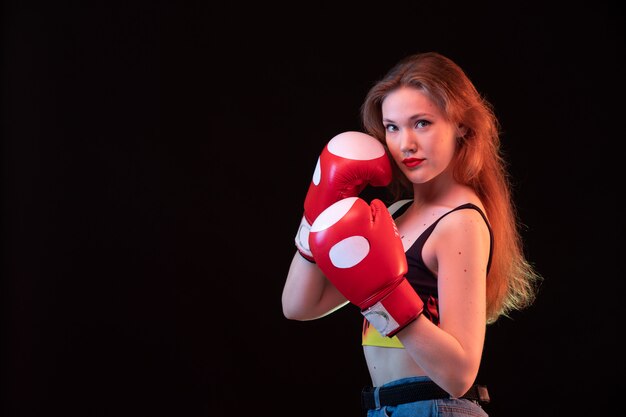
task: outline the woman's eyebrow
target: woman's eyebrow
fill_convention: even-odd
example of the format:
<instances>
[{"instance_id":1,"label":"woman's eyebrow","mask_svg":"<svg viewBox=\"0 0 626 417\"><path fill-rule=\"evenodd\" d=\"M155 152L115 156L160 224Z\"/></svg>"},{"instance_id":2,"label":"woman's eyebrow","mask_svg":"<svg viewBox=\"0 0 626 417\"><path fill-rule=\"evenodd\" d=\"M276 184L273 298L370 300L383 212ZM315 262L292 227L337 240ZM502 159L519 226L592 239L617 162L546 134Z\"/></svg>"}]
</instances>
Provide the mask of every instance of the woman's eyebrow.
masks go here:
<instances>
[{"instance_id":1,"label":"woman's eyebrow","mask_svg":"<svg viewBox=\"0 0 626 417\"><path fill-rule=\"evenodd\" d=\"M409 120L413 120L422 118L427 117L433 117L433 115L429 113L424 113L426 112L422 113L418 113L409 117ZM387 118L382 118L383 122L389 122L393 123L395 122L391 119Z\"/></svg>"}]
</instances>

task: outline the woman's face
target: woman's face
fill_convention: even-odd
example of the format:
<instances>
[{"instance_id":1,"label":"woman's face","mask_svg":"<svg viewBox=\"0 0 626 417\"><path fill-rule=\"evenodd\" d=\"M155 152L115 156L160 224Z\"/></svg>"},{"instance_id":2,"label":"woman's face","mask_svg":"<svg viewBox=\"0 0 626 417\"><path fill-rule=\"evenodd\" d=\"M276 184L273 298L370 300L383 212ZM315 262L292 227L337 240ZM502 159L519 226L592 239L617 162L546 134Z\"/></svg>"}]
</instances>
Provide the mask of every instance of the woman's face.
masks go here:
<instances>
[{"instance_id":1,"label":"woman's face","mask_svg":"<svg viewBox=\"0 0 626 417\"><path fill-rule=\"evenodd\" d=\"M449 167L455 153L458 131L455 125L449 122L441 111L431 99L419 89L408 87L401 87L388 94L382 103L382 115L386 133L386 143L392 156L401 170L413 184L419 184L427 182L438 176Z\"/></svg>"}]
</instances>

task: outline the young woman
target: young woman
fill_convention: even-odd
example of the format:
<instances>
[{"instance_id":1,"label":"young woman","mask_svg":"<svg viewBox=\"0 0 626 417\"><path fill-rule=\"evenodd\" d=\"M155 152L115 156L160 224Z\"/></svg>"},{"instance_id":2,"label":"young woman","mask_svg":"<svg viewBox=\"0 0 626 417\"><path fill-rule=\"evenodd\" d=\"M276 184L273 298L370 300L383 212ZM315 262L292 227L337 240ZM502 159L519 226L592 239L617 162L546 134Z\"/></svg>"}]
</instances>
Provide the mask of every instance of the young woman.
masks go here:
<instances>
[{"instance_id":1,"label":"young woman","mask_svg":"<svg viewBox=\"0 0 626 417\"><path fill-rule=\"evenodd\" d=\"M351 302L361 307L364 317L362 346L373 385L363 390L363 404L369 416L391 416L468 415L485 416L479 401L488 400L484 387L474 385L480 365L486 326L502 316L532 304L540 277L525 258L505 163L500 153L499 126L490 104L482 97L460 67L444 55L432 52L412 55L402 60L371 88L361 108L364 130L380 144L391 163L388 169L372 149L371 157L345 158L338 162L329 158L315 171L330 182L313 181L305 202L305 214L296 238L297 250L288 272L282 296L284 316L294 320L310 320L322 317ZM396 200L388 209L395 221L388 221L374 200L368 215L358 195L364 185L380 183L388 170L392 177L390 185ZM366 253L339 266L337 252L352 240L345 237L367 236ZM327 153L339 159L346 150L334 145ZM363 148L365 141L353 140L342 147ZM357 245L342 254L352 256L363 248ZM349 165L353 161L370 164L366 169ZM329 178L338 168L350 174ZM401 255L393 252L399 244Z\"/></svg>"}]
</instances>

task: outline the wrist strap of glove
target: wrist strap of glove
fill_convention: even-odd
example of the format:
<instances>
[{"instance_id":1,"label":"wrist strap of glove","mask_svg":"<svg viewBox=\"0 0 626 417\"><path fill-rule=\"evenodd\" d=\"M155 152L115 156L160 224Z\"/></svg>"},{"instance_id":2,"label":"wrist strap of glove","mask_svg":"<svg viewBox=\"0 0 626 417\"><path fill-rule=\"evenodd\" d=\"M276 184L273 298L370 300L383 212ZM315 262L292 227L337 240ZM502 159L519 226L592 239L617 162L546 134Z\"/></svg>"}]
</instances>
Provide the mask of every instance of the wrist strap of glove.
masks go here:
<instances>
[{"instance_id":1,"label":"wrist strap of glove","mask_svg":"<svg viewBox=\"0 0 626 417\"><path fill-rule=\"evenodd\" d=\"M297 233L295 237L295 244L298 251L303 258L312 263L315 263L314 257L310 249L308 240L311 226L304 216L303 216Z\"/></svg>"},{"instance_id":2,"label":"wrist strap of glove","mask_svg":"<svg viewBox=\"0 0 626 417\"><path fill-rule=\"evenodd\" d=\"M362 311L363 315L382 336L392 337L418 317L422 313L424 304L419 296L415 291L407 280L404 277L399 284L382 299L373 305Z\"/></svg>"}]
</instances>

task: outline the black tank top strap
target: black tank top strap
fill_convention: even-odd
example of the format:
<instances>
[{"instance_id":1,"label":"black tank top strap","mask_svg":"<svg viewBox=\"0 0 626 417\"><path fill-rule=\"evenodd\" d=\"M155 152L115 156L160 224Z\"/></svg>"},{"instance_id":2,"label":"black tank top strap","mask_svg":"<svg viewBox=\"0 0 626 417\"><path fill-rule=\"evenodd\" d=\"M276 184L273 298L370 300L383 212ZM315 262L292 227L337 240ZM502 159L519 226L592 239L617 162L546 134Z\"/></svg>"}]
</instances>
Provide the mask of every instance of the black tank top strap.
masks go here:
<instances>
[{"instance_id":1,"label":"black tank top strap","mask_svg":"<svg viewBox=\"0 0 626 417\"><path fill-rule=\"evenodd\" d=\"M413 244L411 249L422 263L421 254L421 250L427 240L432 233L439 221L449 214L462 209L473 209L479 212L486 224L488 228L490 236L490 248L487 269L489 271L491 264L494 241L493 232L486 216L479 207L472 203L465 203L445 213L440 217L426 229L422 233ZM392 215L394 219L403 213L410 205L405 203L413 200L401 200L393 204L397 204Z\"/></svg>"},{"instance_id":2,"label":"black tank top strap","mask_svg":"<svg viewBox=\"0 0 626 417\"><path fill-rule=\"evenodd\" d=\"M479 207L472 203L465 203L451 210L444 214L423 232L416 242L422 240L419 245L422 246L426 240L430 235L439 221L449 214L456 211L469 208L478 211L482 217L486 224L488 228L490 237L490 247L487 268L487 273L490 269L492 260L492 256L494 241L493 233L490 225L486 216L483 212Z\"/></svg>"}]
</instances>

